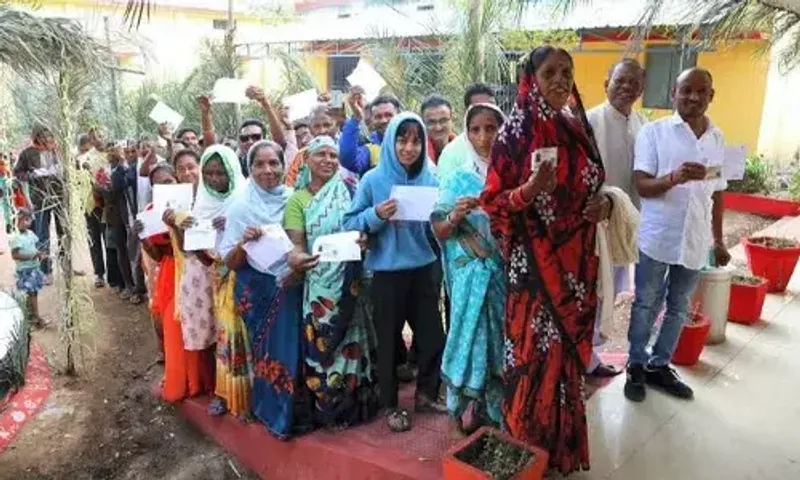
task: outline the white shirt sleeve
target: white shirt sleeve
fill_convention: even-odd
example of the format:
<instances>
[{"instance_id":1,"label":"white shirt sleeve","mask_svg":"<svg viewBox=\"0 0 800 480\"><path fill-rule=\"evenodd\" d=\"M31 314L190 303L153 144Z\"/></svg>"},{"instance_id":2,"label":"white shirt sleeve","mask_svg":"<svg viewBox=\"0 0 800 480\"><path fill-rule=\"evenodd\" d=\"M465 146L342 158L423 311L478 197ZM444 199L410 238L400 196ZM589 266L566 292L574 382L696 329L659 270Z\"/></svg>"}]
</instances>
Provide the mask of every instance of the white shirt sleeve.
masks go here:
<instances>
[{"instance_id":1,"label":"white shirt sleeve","mask_svg":"<svg viewBox=\"0 0 800 480\"><path fill-rule=\"evenodd\" d=\"M656 145L651 136L651 132L653 129L648 126L644 126L640 131L636 139L634 153L634 170L643 172L656 177L658 171L658 155Z\"/></svg>"}]
</instances>

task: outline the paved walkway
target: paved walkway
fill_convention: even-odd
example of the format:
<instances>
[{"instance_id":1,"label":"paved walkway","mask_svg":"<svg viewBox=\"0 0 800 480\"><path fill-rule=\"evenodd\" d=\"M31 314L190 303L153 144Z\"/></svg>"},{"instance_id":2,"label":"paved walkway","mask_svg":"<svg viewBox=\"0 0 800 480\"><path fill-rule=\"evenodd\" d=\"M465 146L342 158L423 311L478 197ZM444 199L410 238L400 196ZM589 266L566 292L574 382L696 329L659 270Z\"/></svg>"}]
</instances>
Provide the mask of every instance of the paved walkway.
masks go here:
<instances>
[{"instance_id":1,"label":"paved walkway","mask_svg":"<svg viewBox=\"0 0 800 480\"><path fill-rule=\"evenodd\" d=\"M681 374L695 390L695 401L683 402L649 389L646 401L640 404L628 403L623 394L624 378L620 377L589 400L589 413L592 471L569 477L577 479L649 480L769 479L782 480L800 478L800 269L798 267L786 295L769 295L762 314L763 321L750 327L728 323L726 343L705 347L700 363L691 369L681 369ZM800 219L786 219L767 233L800 239ZM743 251L736 249L733 254L743 261Z\"/></svg>"}]
</instances>

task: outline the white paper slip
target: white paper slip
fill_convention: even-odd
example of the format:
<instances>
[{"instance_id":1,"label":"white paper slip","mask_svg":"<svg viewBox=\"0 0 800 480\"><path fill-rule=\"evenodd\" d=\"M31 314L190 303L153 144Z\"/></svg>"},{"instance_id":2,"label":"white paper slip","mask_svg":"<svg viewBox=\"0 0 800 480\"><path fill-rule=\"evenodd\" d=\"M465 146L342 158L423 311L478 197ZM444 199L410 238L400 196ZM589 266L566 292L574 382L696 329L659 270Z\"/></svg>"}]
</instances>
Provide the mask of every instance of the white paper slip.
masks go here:
<instances>
[{"instance_id":1,"label":"white paper slip","mask_svg":"<svg viewBox=\"0 0 800 480\"><path fill-rule=\"evenodd\" d=\"M717 180L722 178L723 171L723 167L720 165L716 165L714 166L710 166L706 168L705 180Z\"/></svg>"},{"instance_id":2,"label":"white paper slip","mask_svg":"<svg viewBox=\"0 0 800 480\"><path fill-rule=\"evenodd\" d=\"M173 128L177 129L184 119L182 115L159 100L151 111L149 117L160 125L161 124L166 123L170 124Z\"/></svg>"},{"instance_id":3,"label":"white paper slip","mask_svg":"<svg viewBox=\"0 0 800 480\"><path fill-rule=\"evenodd\" d=\"M154 185L152 190L154 209L162 211L169 209L175 210L177 212L191 210L193 199L193 186L190 184L172 184L168 185Z\"/></svg>"},{"instance_id":4,"label":"white paper slip","mask_svg":"<svg viewBox=\"0 0 800 480\"><path fill-rule=\"evenodd\" d=\"M143 229L139 234L139 239L143 239L168 232L168 227L162 222L163 211L153 208L154 209L144 211L136 215L136 219L140 221L143 225Z\"/></svg>"},{"instance_id":5,"label":"white paper slip","mask_svg":"<svg viewBox=\"0 0 800 480\"><path fill-rule=\"evenodd\" d=\"M215 82L212 93L212 103L234 103L239 104L248 102L246 91L249 86L247 81L243 79L227 78L220 78Z\"/></svg>"},{"instance_id":6,"label":"white paper slip","mask_svg":"<svg viewBox=\"0 0 800 480\"><path fill-rule=\"evenodd\" d=\"M746 146L742 145L738 145L734 146L726 146L724 150L723 177L727 180L742 180L744 176L746 160Z\"/></svg>"},{"instance_id":7,"label":"white paper slip","mask_svg":"<svg viewBox=\"0 0 800 480\"><path fill-rule=\"evenodd\" d=\"M212 250L216 247L217 239L217 232L210 220L197 220L195 225L184 232L184 251Z\"/></svg>"},{"instance_id":8,"label":"white paper slip","mask_svg":"<svg viewBox=\"0 0 800 480\"><path fill-rule=\"evenodd\" d=\"M310 89L303 92L287 97L283 101L283 105L289 107L289 117L291 121L295 121L307 117L316 106L317 104L318 92L314 89Z\"/></svg>"},{"instance_id":9,"label":"white paper slip","mask_svg":"<svg viewBox=\"0 0 800 480\"><path fill-rule=\"evenodd\" d=\"M361 233L354 231L326 235L317 238L312 245L312 255L319 255L321 262L336 262L361 261L361 247L357 242Z\"/></svg>"},{"instance_id":10,"label":"white paper slip","mask_svg":"<svg viewBox=\"0 0 800 480\"><path fill-rule=\"evenodd\" d=\"M280 225L267 225L262 228L264 234L256 241L245 243L243 248L252 264L260 270L266 272L275 264L286 256L292 250L293 245L283 229Z\"/></svg>"},{"instance_id":11,"label":"white paper slip","mask_svg":"<svg viewBox=\"0 0 800 480\"><path fill-rule=\"evenodd\" d=\"M339 90L334 90L330 92L330 98L329 106L336 109L344 107L345 97L346 99L345 93Z\"/></svg>"},{"instance_id":12,"label":"white paper slip","mask_svg":"<svg viewBox=\"0 0 800 480\"><path fill-rule=\"evenodd\" d=\"M547 147L538 149L531 154L531 171L536 172L541 164L545 162L550 163L555 171L558 163L558 151L557 147Z\"/></svg>"},{"instance_id":13,"label":"white paper slip","mask_svg":"<svg viewBox=\"0 0 800 480\"><path fill-rule=\"evenodd\" d=\"M374 67L363 59L360 59L356 67L347 79L351 86L361 86L365 91L365 99L369 102L379 95L382 88L388 84L383 78L374 68Z\"/></svg>"},{"instance_id":14,"label":"white paper slip","mask_svg":"<svg viewBox=\"0 0 800 480\"><path fill-rule=\"evenodd\" d=\"M390 219L405 221L429 221L438 197L438 187L423 187L399 185L392 186L390 198L397 200L397 213Z\"/></svg>"}]
</instances>

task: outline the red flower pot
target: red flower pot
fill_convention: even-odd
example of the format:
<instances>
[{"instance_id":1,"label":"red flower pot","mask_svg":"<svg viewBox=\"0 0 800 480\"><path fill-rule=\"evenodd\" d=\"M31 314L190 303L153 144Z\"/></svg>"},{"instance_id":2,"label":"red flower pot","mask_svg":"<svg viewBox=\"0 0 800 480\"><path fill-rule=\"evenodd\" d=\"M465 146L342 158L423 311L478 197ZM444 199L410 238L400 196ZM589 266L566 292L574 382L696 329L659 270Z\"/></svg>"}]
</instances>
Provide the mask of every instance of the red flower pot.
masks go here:
<instances>
[{"instance_id":1,"label":"red flower pot","mask_svg":"<svg viewBox=\"0 0 800 480\"><path fill-rule=\"evenodd\" d=\"M521 442L495 429L487 427L482 427L470 436L458 442L447 451L443 459L443 466L444 480L492 480L490 475L459 459L462 453L471 447L476 448L475 444L481 441L485 436L493 435L506 443L512 444L530 452L532 456L529 462L512 477L515 480L541 480L547 470L549 455L545 450Z\"/></svg>"},{"instance_id":2,"label":"red flower pot","mask_svg":"<svg viewBox=\"0 0 800 480\"><path fill-rule=\"evenodd\" d=\"M768 282L768 292L776 293L785 291L800 256L800 247L777 248L752 242L756 239L743 239L749 267L753 275L765 278Z\"/></svg>"},{"instance_id":3,"label":"red flower pot","mask_svg":"<svg viewBox=\"0 0 800 480\"><path fill-rule=\"evenodd\" d=\"M690 366L696 364L699 359L709 333L710 327L710 321L707 315L698 312L694 314L693 320L682 327L677 346L672 357L672 362L677 365Z\"/></svg>"},{"instance_id":4,"label":"red flower pot","mask_svg":"<svg viewBox=\"0 0 800 480\"><path fill-rule=\"evenodd\" d=\"M753 285L742 283L731 283L730 301L728 313L728 319L734 322L749 325L756 323L760 320L762 310L768 289L769 283L766 279L760 278L761 282L757 285Z\"/></svg>"}]
</instances>

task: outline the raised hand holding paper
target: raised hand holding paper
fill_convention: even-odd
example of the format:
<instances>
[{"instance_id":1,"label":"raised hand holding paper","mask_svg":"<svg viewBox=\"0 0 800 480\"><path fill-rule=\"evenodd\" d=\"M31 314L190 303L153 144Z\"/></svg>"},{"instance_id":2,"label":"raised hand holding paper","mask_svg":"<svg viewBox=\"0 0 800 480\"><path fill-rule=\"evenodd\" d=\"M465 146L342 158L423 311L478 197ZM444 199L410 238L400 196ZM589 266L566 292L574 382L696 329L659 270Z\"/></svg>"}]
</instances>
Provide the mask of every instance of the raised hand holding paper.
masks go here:
<instances>
[{"instance_id":1,"label":"raised hand holding paper","mask_svg":"<svg viewBox=\"0 0 800 480\"><path fill-rule=\"evenodd\" d=\"M168 228L162 221L163 210L153 208L153 209L144 211L136 215L136 219L140 221L143 225L143 229L139 234L139 238L143 239L167 232Z\"/></svg>"},{"instance_id":2,"label":"raised hand holding paper","mask_svg":"<svg viewBox=\"0 0 800 480\"><path fill-rule=\"evenodd\" d=\"M351 86L359 86L363 88L365 92L365 97L367 101L371 101L380 94L381 89L387 85L386 81L382 77L374 68L371 64L361 59L354 70L347 78Z\"/></svg>"},{"instance_id":3,"label":"raised hand holding paper","mask_svg":"<svg viewBox=\"0 0 800 480\"><path fill-rule=\"evenodd\" d=\"M286 257L293 247L292 243L281 226L270 224L262 227L263 235L256 241L245 243L243 247L248 256L249 261L261 271L267 271L275 264Z\"/></svg>"},{"instance_id":4,"label":"raised hand holding paper","mask_svg":"<svg viewBox=\"0 0 800 480\"><path fill-rule=\"evenodd\" d=\"M744 177L746 158L746 146L742 145L738 145L734 146L726 146L724 150L723 176L728 180L742 180Z\"/></svg>"},{"instance_id":5,"label":"raised hand holding paper","mask_svg":"<svg viewBox=\"0 0 800 480\"><path fill-rule=\"evenodd\" d=\"M327 235L317 238L312 245L312 255L319 255L320 262L336 262L361 261L361 248L358 242L360 233L356 231L350 231Z\"/></svg>"},{"instance_id":6,"label":"raised hand holding paper","mask_svg":"<svg viewBox=\"0 0 800 480\"><path fill-rule=\"evenodd\" d=\"M217 237L217 232L214 228L211 220L197 220L195 225L184 232L184 251L212 250L216 247Z\"/></svg>"},{"instance_id":7,"label":"raised hand holding paper","mask_svg":"<svg viewBox=\"0 0 800 480\"><path fill-rule=\"evenodd\" d=\"M318 92L314 89L310 89L303 92L287 97L283 101L283 105L289 107L289 117L291 121L295 121L307 117L311 111L317 104Z\"/></svg>"},{"instance_id":8,"label":"raised hand holding paper","mask_svg":"<svg viewBox=\"0 0 800 480\"><path fill-rule=\"evenodd\" d=\"M228 78L219 78L214 85L212 93L212 103L235 103L239 104L247 102L246 91L248 87L248 82L242 79Z\"/></svg>"},{"instance_id":9,"label":"raised hand holding paper","mask_svg":"<svg viewBox=\"0 0 800 480\"><path fill-rule=\"evenodd\" d=\"M184 118L181 114L177 112L159 100L149 114L149 118L150 118L159 124L169 123L173 128L178 128L181 123L183 122Z\"/></svg>"},{"instance_id":10,"label":"raised hand holding paper","mask_svg":"<svg viewBox=\"0 0 800 480\"><path fill-rule=\"evenodd\" d=\"M394 185L389 197L397 201L397 212L390 220L413 221L429 221L438 197L438 187L420 187L414 186Z\"/></svg>"},{"instance_id":11,"label":"raised hand holding paper","mask_svg":"<svg viewBox=\"0 0 800 480\"><path fill-rule=\"evenodd\" d=\"M193 201L193 186L190 184L172 184L168 185L153 185L153 199L154 209L163 212L164 210L171 209L179 212L191 210Z\"/></svg>"}]
</instances>

